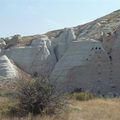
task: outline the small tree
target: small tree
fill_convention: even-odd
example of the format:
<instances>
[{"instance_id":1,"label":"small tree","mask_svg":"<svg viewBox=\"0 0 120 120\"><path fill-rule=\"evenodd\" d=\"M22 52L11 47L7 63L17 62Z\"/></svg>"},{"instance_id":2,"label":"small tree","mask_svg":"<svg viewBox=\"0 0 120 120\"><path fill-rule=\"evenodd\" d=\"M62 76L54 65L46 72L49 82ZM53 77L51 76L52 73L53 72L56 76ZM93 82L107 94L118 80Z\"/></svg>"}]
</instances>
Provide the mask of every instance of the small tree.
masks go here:
<instances>
[{"instance_id":1,"label":"small tree","mask_svg":"<svg viewBox=\"0 0 120 120\"><path fill-rule=\"evenodd\" d=\"M60 110L63 106L64 105L65 105L63 101L64 101L64 99L63 95L58 94L55 89L51 84L50 86L49 80L46 78L41 77L39 78L34 80L28 81L23 81L22 84L19 84L18 93L19 105L20 111L21 109L22 114L26 114L31 113L36 114L49 113L53 113L57 110Z\"/></svg>"}]
</instances>

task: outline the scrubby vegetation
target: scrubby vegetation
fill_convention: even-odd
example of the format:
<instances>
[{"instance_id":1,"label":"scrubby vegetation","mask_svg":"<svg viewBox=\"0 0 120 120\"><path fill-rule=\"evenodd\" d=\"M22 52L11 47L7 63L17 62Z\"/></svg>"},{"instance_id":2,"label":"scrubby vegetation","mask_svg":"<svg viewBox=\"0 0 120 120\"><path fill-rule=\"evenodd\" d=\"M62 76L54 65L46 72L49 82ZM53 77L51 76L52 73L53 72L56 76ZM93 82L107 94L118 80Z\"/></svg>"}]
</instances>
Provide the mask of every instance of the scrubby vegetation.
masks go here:
<instances>
[{"instance_id":1,"label":"scrubby vegetation","mask_svg":"<svg viewBox=\"0 0 120 120\"><path fill-rule=\"evenodd\" d=\"M95 99L97 97L91 93L87 92L75 92L70 94L70 98L80 101L87 101L93 99Z\"/></svg>"},{"instance_id":2,"label":"scrubby vegetation","mask_svg":"<svg viewBox=\"0 0 120 120\"><path fill-rule=\"evenodd\" d=\"M0 94L0 100L1 98L0 105L0 115L4 115L21 116L21 117L26 116L29 114L36 115L41 114L39 115L48 114L54 114L61 111L65 105L66 101L64 98L64 95L56 92L55 88L50 84L48 79L46 78L40 77L40 78L29 80L28 81L22 80L19 81L18 86L14 94L14 91L13 93L9 91L1 91Z\"/></svg>"},{"instance_id":3,"label":"scrubby vegetation","mask_svg":"<svg viewBox=\"0 0 120 120\"><path fill-rule=\"evenodd\" d=\"M120 114L119 116L120 110L120 100L119 98L113 99L108 99L100 98L98 99L94 99L87 101L79 101L74 99L69 99L69 104L68 109L63 112L64 113L49 115L47 114L34 116L30 113L24 117L22 117L16 116L18 117L12 116L7 117L7 116L4 117L0 115L0 120L81 120L79 119L88 120L120 120ZM6 104L4 103L8 104L8 100L4 98L2 100L0 97L0 111L3 104L3 103ZM12 100L10 104L14 104L12 103Z\"/></svg>"},{"instance_id":4,"label":"scrubby vegetation","mask_svg":"<svg viewBox=\"0 0 120 120\"><path fill-rule=\"evenodd\" d=\"M23 114L21 115L30 113L34 114L51 113L55 113L59 108L59 110L63 107L64 103L64 96L60 94L57 93L55 89L51 84L50 86L49 80L46 78L41 78L27 82L22 85L22 86L23 87L19 86L18 92L19 106L19 107L23 113L21 113Z\"/></svg>"},{"instance_id":5,"label":"scrubby vegetation","mask_svg":"<svg viewBox=\"0 0 120 120\"><path fill-rule=\"evenodd\" d=\"M28 81L22 80L18 83L18 87L15 92L12 91L0 90L0 120L77 120L81 119L88 120L99 120L97 119L104 120L119 120L120 118L119 114L120 108L120 99L118 98L113 99L103 98L99 98L92 94L88 92L73 92L69 94L65 95L57 93L55 88L50 84L48 79L46 78L41 78L43 77L36 79ZM112 110L112 115L111 113Z\"/></svg>"}]
</instances>

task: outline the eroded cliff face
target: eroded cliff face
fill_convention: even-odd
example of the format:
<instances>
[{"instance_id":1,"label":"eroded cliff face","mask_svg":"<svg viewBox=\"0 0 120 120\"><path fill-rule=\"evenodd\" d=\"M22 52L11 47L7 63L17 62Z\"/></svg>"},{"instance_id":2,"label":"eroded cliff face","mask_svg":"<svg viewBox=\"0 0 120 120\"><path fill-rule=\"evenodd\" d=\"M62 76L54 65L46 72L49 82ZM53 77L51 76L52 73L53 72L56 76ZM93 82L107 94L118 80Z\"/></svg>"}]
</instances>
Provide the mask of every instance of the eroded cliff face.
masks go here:
<instances>
[{"instance_id":1,"label":"eroded cliff face","mask_svg":"<svg viewBox=\"0 0 120 120\"><path fill-rule=\"evenodd\" d=\"M22 70L36 77L42 75L49 76L52 83L57 86L58 90L69 91L73 91L76 89L90 91L96 94L109 95L120 95L120 73L119 75L120 67L120 11L116 11L111 14L86 24L79 26L71 28L67 28L59 30L49 32L43 35L36 35L32 36L24 37L17 35L11 38L3 39L0 40L0 58L5 55L14 62L14 64ZM7 74L12 79L13 77L7 73L7 69L3 69L0 73L0 77L3 74Z\"/></svg>"},{"instance_id":2,"label":"eroded cliff face","mask_svg":"<svg viewBox=\"0 0 120 120\"><path fill-rule=\"evenodd\" d=\"M80 39L76 41L73 41L71 45L64 55L59 61L56 65L53 71L51 76L51 80L55 80L52 82L55 83L56 82L57 87L59 90L70 91L74 91L75 89L86 90L92 92L96 94L111 95L118 95L120 90L120 77L119 73L120 69L119 63L120 65L120 57L119 48L114 47L119 39L116 39L116 41L110 49L110 51L104 47L103 43L97 41L92 39L86 39L84 40Z\"/></svg>"}]
</instances>

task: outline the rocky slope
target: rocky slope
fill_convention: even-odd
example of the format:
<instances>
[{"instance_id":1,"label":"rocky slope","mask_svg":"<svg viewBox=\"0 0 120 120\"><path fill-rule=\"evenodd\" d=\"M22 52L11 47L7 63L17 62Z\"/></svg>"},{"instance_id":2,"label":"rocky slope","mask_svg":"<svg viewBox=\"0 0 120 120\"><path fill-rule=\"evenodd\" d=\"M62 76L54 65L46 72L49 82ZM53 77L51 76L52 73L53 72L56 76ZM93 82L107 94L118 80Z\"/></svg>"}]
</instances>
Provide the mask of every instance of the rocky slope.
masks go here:
<instances>
[{"instance_id":1,"label":"rocky slope","mask_svg":"<svg viewBox=\"0 0 120 120\"><path fill-rule=\"evenodd\" d=\"M10 38L0 38L0 59L2 59L2 56L5 55L11 60L13 61L16 66L25 72L34 76L38 76L42 75L49 76L52 83L56 85L59 90L68 91L72 91L76 89L85 90L90 91L96 94L101 94L105 95L108 94L116 96L120 94L120 73L119 75L120 67L120 9L108 15L83 25L78 26L71 28L67 28L59 30L51 31L42 35L38 35L21 37L20 35L16 35ZM2 75L6 75L12 78L14 77L8 73L9 69L5 68L5 69L0 67L0 76L6 77Z\"/></svg>"}]
</instances>

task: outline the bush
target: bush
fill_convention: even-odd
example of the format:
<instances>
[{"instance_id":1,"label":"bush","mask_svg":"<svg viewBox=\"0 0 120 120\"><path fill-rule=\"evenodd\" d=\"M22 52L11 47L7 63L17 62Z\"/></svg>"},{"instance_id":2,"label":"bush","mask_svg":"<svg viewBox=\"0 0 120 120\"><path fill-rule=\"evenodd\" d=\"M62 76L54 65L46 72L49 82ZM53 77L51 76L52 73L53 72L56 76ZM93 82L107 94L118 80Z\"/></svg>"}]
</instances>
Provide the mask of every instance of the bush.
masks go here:
<instances>
[{"instance_id":1,"label":"bush","mask_svg":"<svg viewBox=\"0 0 120 120\"><path fill-rule=\"evenodd\" d=\"M92 99L96 98L94 97L96 96L88 92L75 92L77 93L72 93L70 96L70 97L79 101L86 101Z\"/></svg>"},{"instance_id":2,"label":"bush","mask_svg":"<svg viewBox=\"0 0 120 120\"><path fill-rule=\"evenodd\" d=\"M21 85L19 83L18 93L19 107L21 111L20 113L23 115L26 114L30 113L35 114L50 113L48 114L52 113L56 112L56 111L61 109L63 107L64 103L63 100L64 102L64 97L61 95L56 93L55 88L51 85L49 83L48 79L44 78L40 78L38 79L24 82L24 84L23 85L23 81Z\"/></svg>"}]
</instances>

